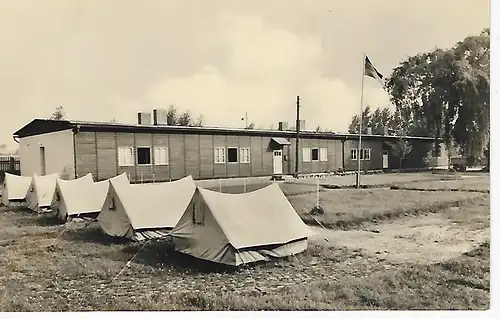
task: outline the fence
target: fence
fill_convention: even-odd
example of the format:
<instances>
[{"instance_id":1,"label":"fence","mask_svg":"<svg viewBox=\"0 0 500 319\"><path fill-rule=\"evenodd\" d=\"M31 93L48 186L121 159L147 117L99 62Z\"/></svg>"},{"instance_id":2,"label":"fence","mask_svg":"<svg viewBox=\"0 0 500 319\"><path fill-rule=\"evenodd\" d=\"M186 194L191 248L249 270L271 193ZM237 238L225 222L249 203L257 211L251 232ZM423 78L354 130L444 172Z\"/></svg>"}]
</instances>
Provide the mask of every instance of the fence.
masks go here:
<instances>
[{"instance_id":1,"label":"fence","mask_svg":"<svg viewBox=\"0 0 500 319\"><path fill-rule=\"evenodd\" d=\"M0 181L2 181L6 172L19 175L20 173L20 161L19 157L11 156L0 156Z\"/></svg>"}]
</instances>

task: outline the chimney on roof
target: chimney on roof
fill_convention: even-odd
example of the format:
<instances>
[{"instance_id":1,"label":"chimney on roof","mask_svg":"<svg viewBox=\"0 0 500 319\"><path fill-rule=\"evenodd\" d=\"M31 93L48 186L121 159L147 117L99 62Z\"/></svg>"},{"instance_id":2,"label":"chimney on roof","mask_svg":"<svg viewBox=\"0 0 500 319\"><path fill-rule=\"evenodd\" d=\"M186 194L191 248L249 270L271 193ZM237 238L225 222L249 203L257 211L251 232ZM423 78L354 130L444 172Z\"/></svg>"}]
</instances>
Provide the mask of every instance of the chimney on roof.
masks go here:
<instances>
[{"instance_id":1,"label":"chimney on roof","mask_svg":"<svg viewBox=\"0 0 500 319\"><path fill-rule=\"evenodd\" d=\"M165 109L154 109L153 112L153 125L167 125L168 123L167 118L168 120L168 111Z\"/></svg>"},{"instance_id":2,"label":"chimney on roof","mask_svg":"<svg viewBox=\"0 0 500 319\"><path fill-rule=\"evenodd\" d=\"M382 135L389 135L388 132L388 126L383 126L382 129L383 129L382 131Z\"/></svg>"},{"instance_id":3,"label":"chimney on roof","mask_svg":"<svg viewBox=\"0 0 500 319\"><path fill-rule=\"evenodd\" d=\"M278 124L278 130L283 131L287 130L289 129L288 124L288 122L284 122L280 121Z\"/></svg>"},{"instance_id":4,"label":"chimney on roof","mask_svg":"<svg viewBox=\"0 0 500 319\"><path fill-rule=\"evenodd\" d=\"M151 113L145 112L138 112L138 124L141 125L151 125Z\"/></svg>"},{"instance_id":5,"label":"chimney on roof","mask_svg":"<svg viewBox=\"0 0 500 319\"><path fill-rule=\"evenodd\" d=\"M306 125L305 120L299 120L299 130L301 131L305 131L306 129Z\"/></svg>"}]
</instances>

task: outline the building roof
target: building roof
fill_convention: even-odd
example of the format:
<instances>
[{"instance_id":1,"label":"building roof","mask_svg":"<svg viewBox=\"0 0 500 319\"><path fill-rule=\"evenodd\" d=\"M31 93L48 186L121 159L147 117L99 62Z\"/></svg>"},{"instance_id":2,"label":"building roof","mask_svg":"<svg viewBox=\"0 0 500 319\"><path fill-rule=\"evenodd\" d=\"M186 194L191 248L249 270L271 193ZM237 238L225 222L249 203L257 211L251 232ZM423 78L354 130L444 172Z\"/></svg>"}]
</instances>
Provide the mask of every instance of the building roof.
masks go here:
<instances>
[{"instance_id":1,"label":"building roof","mask_svg":"<svg viewBox=\"0 0 500 319\"><path fill-rule=\"evenodd\" d=\"M232 128L210 127L192 127L182 126L160 125L129 124L102 122L98 122L67 120L57 120L36 118L12 134L16 138L21 138L59 131L72 130L75 132L112 132L135 133L160 133L177 134L181 133L188 134L215 135L233 135L256 136L263 136L287 138L292 138L296 136L296 132L291 130L270 130L248 129ZM359 138L359 134L328 132L300 131L299 136L303 138L334 139L346 139L353 140ZM362 139L394 139L401 138L413 140L425 140L430 141L435 139L431 137L399 136L387 135L362 134Z\"/></svg>"}]
</instances>

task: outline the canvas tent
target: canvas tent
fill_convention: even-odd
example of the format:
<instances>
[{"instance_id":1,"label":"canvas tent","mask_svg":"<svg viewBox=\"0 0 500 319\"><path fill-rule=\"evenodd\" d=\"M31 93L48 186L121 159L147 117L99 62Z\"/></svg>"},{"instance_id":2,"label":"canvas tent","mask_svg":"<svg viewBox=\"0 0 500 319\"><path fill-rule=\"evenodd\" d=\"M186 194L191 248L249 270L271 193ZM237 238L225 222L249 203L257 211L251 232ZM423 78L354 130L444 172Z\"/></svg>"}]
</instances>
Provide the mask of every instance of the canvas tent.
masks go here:
<instances>
[{"instance_id":1,"label":"canvas tent","mask_svg":"<svg viewBox=\"0 0 500 319\"><path fill-rule=\"evenodd\" d=\"M41 176L34 173L32 181L26 200L29 208L34 211L42 211L50 208L56 187L57 180L59 177L59 173L55 173L51 174Z\"/></svg>"},{"instance_id":2,"label":"canvas tent","mask_svg":"<svg viewBox=\"0 0 500 319\"><path fill-rule=\"evenodd\" d=\"M4 181L1 186L1 191L2 199L1 204L8 206L13 202L25 201L28 192L32 181L32 177L21 176L5 173L5 177Z\"/></svg>"},{"instance_id":3,"label":"canvas tent","mask_svg":"<svg viewBox=\"0 0 500 319\"><path fill-rule=\"evenodd\" d=\"M111 180L107 197L102 210L97 219L103 231L109 235L117 237L124 237L139 241L152 238L160 238L168 235L169 231L175 226L186 209L195 191L196 187L191 175L177 181L152 184L130 184L119 181Z\"/></svg>"},{"instance_id":4,"label":"canvas tent","mask_svg":"<svg viewBox=\"0 0 500 319\"><path fill-rule=\"evenodd\" d=\"M198 187L191 202L177 225L170 233L176 250L195 257L213 262L237 266L248 263L266 260L270 257L282 257L297 254L307 249L307 238L313 234L298 215L277 184L273 184L249 193L239 194L229 194L212 191Z\"/></svg>"},{"instance_id":5,"label":"canvas tent","mask_svg":"<svg viewBox=\"0 0 500 319\"><path fill-rule=\"evenodd\" d=\"M55 195L52 204L52 209L61 220L65 220L69 217L95 218L100 212L104 203L108 190L109 184L109 180L94 182L91 173L74 180L67 180L57 179L57 183ZM124 173L112 178L112 180L122 181L128 184L129 182L126 174Z\"/></svg>"}]
</instances>

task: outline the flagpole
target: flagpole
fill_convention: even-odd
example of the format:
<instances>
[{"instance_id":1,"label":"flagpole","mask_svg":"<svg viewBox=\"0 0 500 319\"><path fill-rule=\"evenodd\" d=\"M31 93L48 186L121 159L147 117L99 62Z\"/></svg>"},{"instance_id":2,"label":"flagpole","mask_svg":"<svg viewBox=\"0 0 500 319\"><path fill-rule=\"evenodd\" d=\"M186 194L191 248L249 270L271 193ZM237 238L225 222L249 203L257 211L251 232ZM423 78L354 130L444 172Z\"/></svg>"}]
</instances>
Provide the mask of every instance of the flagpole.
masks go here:
<instances>
[{"instance_id":1,"label":"flagpole","mask_svg":"<svg viewBox=\"0 0 500 319\"><path fill-rule=\"evenodd\" d=\"M363 53L363 64L362 62L363 68L361 86L360 111L359 136L358 146L357 161L357 169L356 188L359 189L360 187L361 165L361 150L362 136L363 104L364 82L365 75L366 59L366 53Z\"/></svg>"}]
</instances>

